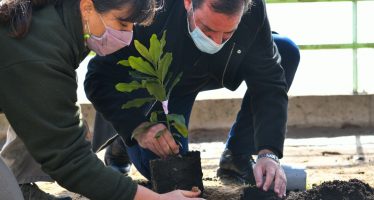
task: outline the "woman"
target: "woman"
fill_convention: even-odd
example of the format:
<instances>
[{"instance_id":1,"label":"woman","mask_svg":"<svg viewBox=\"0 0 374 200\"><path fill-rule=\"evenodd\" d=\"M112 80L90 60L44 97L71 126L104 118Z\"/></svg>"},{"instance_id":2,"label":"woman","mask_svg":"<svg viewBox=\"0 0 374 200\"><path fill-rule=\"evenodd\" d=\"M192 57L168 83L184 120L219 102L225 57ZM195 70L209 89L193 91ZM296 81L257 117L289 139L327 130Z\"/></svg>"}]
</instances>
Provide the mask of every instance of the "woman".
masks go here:
<instances>
[{"instance_id":1,"label":"woman","mask_svg":"<svg viewBox=\"0 0 374 200\"><path fill-rule=\"evenodd\" d=\"M199 192L175 191L160 195L134 183L131 179L105 167L96 155L92 153L90 143L84 139L86 130L79 118L79 111L76 105L77 98L76 91L77 86L75 70L88 52L88 48L100 55L109 54L129 44L132 38L132 29L133 23L150 24L156 8L154 0L61 0L57 1L39 0L0 0L0 7L0 62L0 108L5 114L10 124L36 161L41 164L43 170L61 185L69 190L83 195L91 199L148 199L187 199L198 196ZM0 194L2 198L9 194ZM6 173L3 169L0 174Z\"/></svg>"}]
</instances>

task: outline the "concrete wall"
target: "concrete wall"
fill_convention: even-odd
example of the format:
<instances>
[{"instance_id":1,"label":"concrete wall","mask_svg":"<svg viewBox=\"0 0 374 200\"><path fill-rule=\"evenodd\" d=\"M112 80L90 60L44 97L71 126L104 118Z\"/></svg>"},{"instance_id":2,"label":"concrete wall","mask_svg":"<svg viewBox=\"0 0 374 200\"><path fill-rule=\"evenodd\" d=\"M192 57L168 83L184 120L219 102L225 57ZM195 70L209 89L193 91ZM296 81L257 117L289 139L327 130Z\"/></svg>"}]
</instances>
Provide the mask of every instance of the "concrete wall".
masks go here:
<instances>
[{"instance_id":1,"label":"concrete wall","mask_svg":"<svg viewBox=\"0 0 374 200\"><path fill-rule=\"evenodd\" d=\"M288 124L290 126L301 127L333 127L338 128L343 127L374 127L374 95L344 95L340 96L310 96L290 97L289 101ZM190 129L210 128L229 128L235 119L237 111L240 109L241 99L227 99L225 100L209 100L199 101L195 103L191 118Z\"/></svg>"},{"instance_id":2,"label":"concrete wall","mask_svg":"<svg viewBox=\"0 0 374 200\"><path fill-rule=\"evenodd\" d=\"M289 114L288 125L298 127L374 127L374 95L343 95L341 96L310 96L290 97L289 108ZM195 102L191 116L190 129L196 129L229 128L235 119L241 104L242 99L226 99L222 100L204 100ZM83 104L81 107L83 116L87 121L92 132L93 127L95 111L91 104ZM3 137L8 125L4 115L0 115L0 139Z\"/></svg>"},{"instance_id":3,"label":"concrete wall","mask_svg":"<svg viewBox=\"0 0 374 200\"><path fill-rule=\"evenodd\" d=\"M82 114L83 119L85 119L86 120L88 125L89 125L90 132L86 137L89 139L91 139L92 135L95 116L96 111L95 110L91 104L81 104L80 106ZM4 114L0 114L0 141L4 139L6 135L6 132L8 128L9 124ZM1 141L0 143L1 145Z\"/></svg>"},{"instance_id":4,"label":"concrete wall","mask_svg":"<svg viewBox=\"0 0 374 200\"><path fill-rule=\"evenodd\" d=\"M349 126L358 127L356 126L363 127L373 126L374 106L374 95L359 95L355 96L319 96L295 97L290 99L289 110L289 125L293 126L312 127L310 126L327 127L345 127Z\"/></svg>"}]
</instances>

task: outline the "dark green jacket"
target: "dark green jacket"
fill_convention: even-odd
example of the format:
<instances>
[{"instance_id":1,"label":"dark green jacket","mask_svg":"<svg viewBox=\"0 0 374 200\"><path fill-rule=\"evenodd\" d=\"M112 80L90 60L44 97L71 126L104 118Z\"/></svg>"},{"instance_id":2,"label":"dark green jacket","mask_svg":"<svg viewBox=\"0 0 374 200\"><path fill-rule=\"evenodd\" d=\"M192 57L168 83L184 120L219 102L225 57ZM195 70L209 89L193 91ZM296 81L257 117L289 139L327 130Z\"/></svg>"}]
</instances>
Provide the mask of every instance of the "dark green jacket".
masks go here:
<instances>
[{"instance_id":1,"label":"dark green jacket","mask_svg":"<svg viewBox=\"0 0 374 200\"><path fill-rule=\"evenodd\" d=\"M50 5L33 12L32 24L29 34L21 39L14 39L8 36L8 26L0 26L0 108L5 114L11 125L22 140L33 157L42 165L42 169L61 185L69 190L83 195L91 199L119 200L124 199L128 200L133 199L136 192L137 186L131 179L105 167L92 151L90 143L84 139L86 130L81 121L79 109L76 104L77 100L76 90L77 86L75 70L85 55L86 49L84 45L81 19L78 8L78 0L65 0L55 5Z\"/></svg>"}]
</instances>

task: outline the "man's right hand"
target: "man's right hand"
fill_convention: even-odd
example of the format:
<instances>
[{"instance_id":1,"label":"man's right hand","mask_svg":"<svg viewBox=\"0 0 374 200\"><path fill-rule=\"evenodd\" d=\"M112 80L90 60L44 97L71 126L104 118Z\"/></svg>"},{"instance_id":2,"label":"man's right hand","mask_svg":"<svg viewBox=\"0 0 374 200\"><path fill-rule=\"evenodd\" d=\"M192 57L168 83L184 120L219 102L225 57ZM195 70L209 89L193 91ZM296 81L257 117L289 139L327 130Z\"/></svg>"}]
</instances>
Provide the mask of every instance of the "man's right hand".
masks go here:
<instances>
[{"instance_id":1,"label":"man's right hand","mask_svg":"<svg viewBox=\"0 0 374 200\"><path fill-rule=\"evenodd\" d=\"M175 141L172 135L165 125L160 123L155 125L154 125L149 128L144 130L144 132L134 135L134 137L142 148L148 149L157 155L162 158L165 158L170 155L179 153L179 147ZM142 129L146 124L147 123L143 123L136 128L137 129ZM162 134L159 133L162 132Z\"/></svg>"}]
</instances>

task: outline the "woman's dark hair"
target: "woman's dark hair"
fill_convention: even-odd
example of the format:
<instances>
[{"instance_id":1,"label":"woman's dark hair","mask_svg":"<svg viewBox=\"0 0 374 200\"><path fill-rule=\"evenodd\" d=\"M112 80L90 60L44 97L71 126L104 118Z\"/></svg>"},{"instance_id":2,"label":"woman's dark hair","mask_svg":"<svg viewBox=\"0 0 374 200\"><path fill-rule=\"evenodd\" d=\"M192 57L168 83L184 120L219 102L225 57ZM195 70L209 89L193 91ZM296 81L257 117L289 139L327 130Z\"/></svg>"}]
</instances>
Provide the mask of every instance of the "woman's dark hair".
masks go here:
<instances>
[{"instance_id":1,"label":"woman's dark hair","mask_svg":"<svg viewBox=\"0 0 374 200\"><path fill-rule=\"evenodd\" d=\"M0 0L0 23L9 25L9 29L11 37L19 38L24 37L28 32L31 23L32 15L33 10L37 9L56 1L57 0ZM94 4L95 9L100 13L104 13L114 9L120 9L126 6L132 6L133 10L129 17L129 21L134 22L145 25L149 25L152 21L156 11L156 4L155 0L92 0Z\"/></svg>"},{"instance_id":2,"label":"woman's dark hair","mask_svg":"<svg viewBox=\"0 0 374 200\"><path fill-rule=\"evenodd\" d=\"M156 1L154 0L92 0L94 4L96 11L100 13L104 13L114 9L119 9L125 7L123 6L128 6L132 8L132 12L130 14L127 18L129 22L132 22L144 25L150 25L153 20L154 14L155 16L156 6Z\"/></svg>"},{"instance_id":3,"label":"woman's dark hair","mask_svg":"<svg viewBox=\"0 0 374 200\"><path fill-rule=\"evenodd\" d=\"M238 12L243 10L243 14L245 14L248 10L252 4L252 0L215 0L210 3L211 8L216 12L225 14L230 15L238 13ZM207 0L192 0L194 8L194 10L201 7L200 6Z\"/></svg>"}]
</instances>

